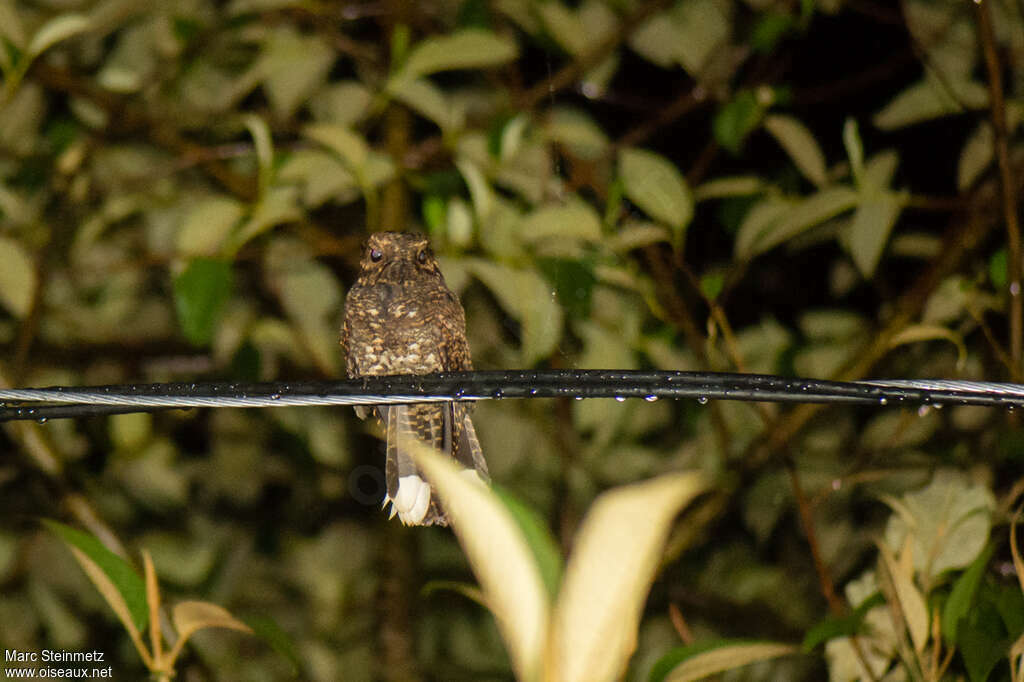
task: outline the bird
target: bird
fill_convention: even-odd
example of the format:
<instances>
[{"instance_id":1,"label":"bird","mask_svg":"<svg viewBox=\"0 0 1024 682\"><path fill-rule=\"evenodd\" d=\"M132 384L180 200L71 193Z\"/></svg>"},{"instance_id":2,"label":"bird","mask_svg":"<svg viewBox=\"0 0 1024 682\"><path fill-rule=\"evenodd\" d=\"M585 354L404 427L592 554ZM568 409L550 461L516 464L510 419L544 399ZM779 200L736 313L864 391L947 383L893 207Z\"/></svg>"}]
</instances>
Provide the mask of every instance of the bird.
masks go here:
<instances>
[{"instance_id":1,"label":"bird","mask_svg":"<svg viewBox=\"0 0 1024 682\"><path fill-rule=\"evenodd\" d=\"M363 247L358 278L346 295L340 341L345 351L348 378L473 370L466 334L465 313L458 296L449 289L425 235L399 232L377 232L370 234ZM422 403L377 405L371 409L386 433L385 486L384 508L391 504L389 519L397 515L404 525L448 525L448 516L410 453L414 439L453 458L468 472L473 472L484 482L490 481L487 466L470 415L470 404L455 401ZM369 415L367 406L356 406L356 414L362 419Z\"/></svg>"}]
</instances>

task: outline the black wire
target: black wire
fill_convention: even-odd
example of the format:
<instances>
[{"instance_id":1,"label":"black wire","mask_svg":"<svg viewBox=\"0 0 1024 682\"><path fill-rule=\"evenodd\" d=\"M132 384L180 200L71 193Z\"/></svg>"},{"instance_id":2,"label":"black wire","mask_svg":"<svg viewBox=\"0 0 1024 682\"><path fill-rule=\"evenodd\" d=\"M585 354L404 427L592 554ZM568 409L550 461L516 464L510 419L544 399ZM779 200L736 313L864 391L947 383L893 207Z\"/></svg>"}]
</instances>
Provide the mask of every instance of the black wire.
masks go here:
<instances>
[{"instance_id":1,"label":"black wire","mask_svg":"<svg viewBox=\"0 0 1024 682\"><path fill-rule=\"evenodd\" d=\"M702 402L714 399L770 402L833 403L872 405L983 405L1011 407L1024 406L1024 385L938 380L890 380L843 382L749 374L682 372L634 370L546 370L542 371L481 371L414 376L374 377L357 380L327 382L217 383L201 382L36 389L0 389L0 421L31 419L40 420L190 407L261 407L295 405L362 405L424 401L570 397L581 398L694 398Z\"/></svg>"}]
</instances>

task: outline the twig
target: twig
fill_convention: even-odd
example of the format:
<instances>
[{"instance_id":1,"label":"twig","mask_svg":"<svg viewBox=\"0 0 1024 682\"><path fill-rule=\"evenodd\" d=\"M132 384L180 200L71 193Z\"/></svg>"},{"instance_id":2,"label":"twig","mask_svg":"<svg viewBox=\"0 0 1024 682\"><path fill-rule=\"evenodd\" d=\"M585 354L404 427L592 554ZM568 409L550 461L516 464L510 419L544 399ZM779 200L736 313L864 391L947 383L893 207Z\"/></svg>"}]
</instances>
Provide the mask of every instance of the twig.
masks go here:
<instances>
[{"instance_id":1,"label":"twig","mask_svg":"<svg viewBox=\"0 0 1024 682\"><path fill-rule=\"evenodd\" d=\"M822 593L828 603L831 612L835 615L841 614L844 609L843 601L837 596L830 571L822 556L816 534L816 530L812 510L804 493L796 466L790 458L786 458L786 465L790 478L801 526L807 539Z\"/></svg>"},{"instance_id":2,"label":"twig","mask_svg":"<svg viewBox=\"0 0 1024 682\"><path fill-rule=\"evenodd\" d=\"M1024 313L1024 301L1021 290L1021 242L1015 195L1015 183L1009 157L1008 134L1001 67L996 50L994 29L988 0L972 3L975 7L980 42L983 50L987 69L992 121L995 133L995 145L1000 178L1003 217L1006 222L1008 250L1008 290L1010 298L1010 370L1011 380L1018 381L1020 377Z\"/></svg>"},{"instance_id":3,"label":"twig","mask_svg":"<svg viewBox=\"0 0 1024 682\"><path fill-rule=\"evenodd\" d=\"M654 133L710 101L707 91L702 86L697 86L678 96L668 104L658 110L652 118L643 122L626 132L615 144L615 148L629 147L642 143L651 137Z\"/></svg>"}]
</instances>

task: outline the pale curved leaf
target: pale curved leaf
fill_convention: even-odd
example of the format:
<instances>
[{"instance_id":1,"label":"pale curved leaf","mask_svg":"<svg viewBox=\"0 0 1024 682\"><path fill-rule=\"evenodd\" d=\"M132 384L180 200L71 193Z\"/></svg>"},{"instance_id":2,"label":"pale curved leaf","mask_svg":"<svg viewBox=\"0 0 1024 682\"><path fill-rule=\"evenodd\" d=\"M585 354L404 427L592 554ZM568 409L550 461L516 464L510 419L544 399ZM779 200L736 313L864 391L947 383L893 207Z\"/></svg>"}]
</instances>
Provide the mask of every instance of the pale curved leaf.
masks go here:
<instances>
[{"instance_id":1,"label":"pale curved leaf","mask_svg":"<svg viewBox=\"0 0 1024 682\"><path fill-rule=\"evenodd\" d=\"M859 197L855 191L847 187L838 186L824 189L796 203L783 199L771 199L754 207L742 224L736 238L736 251L740 257L750 257L766 251L795 237L805 231L852 208L857 204Z\"/></svg>"},{"instance_id":2,"label":"pale curved leaf","mask_svg":"<svg viewBox=\"0 0 1024 682\"><path fill-rule=\"evenodd\" d=\"M626 196L649 216L672 227L679 243L693 214L693 198L688 185L676 166L660 155L645 150L628 148L621 151L619 157L619 173L623 183Z\"/></svg>"},{"instance_id":3,"label":"pale curved leaf","mask_svg":"<svg viewBox=\"0 0 1024 682\"><path fill-rule=\"evenodd\" d=\"M971 81L964 81L947 83L956 93L958 100L954 99L948 93L945 85L925 79L908 87L895 97L881 110L874 115L873 122L881 130L892 130L962 111L962 104L973 108L982 108L987 105L988 93L984 85Z\"/></svg>"},{"instance_id":4,"label":"pale curved leaf","mask_svg":"<svg viewBox=\"0 0 1024 682\"><path fill-rule=\"evenodd\" d=\"M765 238L779 221L792 210L794 202L783 197L775 196L768 196L756 204L748 211L741 224L736 236L734 246L734 256L738 259L750 258L764 250L758 243Z\"/></svg>"},{"instance_id":5,"label":"pale curved leaf","mask_svg":"<svg viewBox=\"0 0 1024 682\"><path fill-rule=\"evenodd\" d=\"M201 199L190 209L177 233L177 253L186 256L214 256L218 254L228 236L244 215L245 208L242 203L228 196L217 195Z\"/></svg>"},{"instance_id":6,"label":"pale curved leaf","mask_svg":"<svg viewBox=\"0 0 1024 682\"><path fill-rule=\"evenodd\" d=\"M365 164L369 155L369 147L364 138L347 127L335 124L317 123L306 126L303 131L304 135L336 153L354 173L361 170Z\"/></svg>"},{"instance_id":7,"label":"pale curved leaf","mask_svg":"<svg viewBox=\"0 0 1024 682\"><path fill-rule=\"evenodd\" d=\"M243 122L253 139L259 170L259 182L260 196L264 196L269 186L273 172L273 159L274 155L272 138L269 127L262 118L254 114L245 114L243 118Z\"/></svg>"},{"instance_id":8,"label":"pale curved leaf","mask_svg":"<svg viewBox=\"0 0 1024 682\"><path fill-rule=\"evenodd\" d=\"M33 36L28 46L28 57L32 59L46 51L50 47L66 39L90 29L91 23L88 17L78 14L65 14L57 16L43 24Z\"/></svg>"},{"instance_id":9,"label":"pale curved leaf","mask_svg":"<svg viewBox=\"0 0 1024 682\"><path fill-rule=\"evenodd\" d=\"M549 626L550 602L540 571L521 528L501 501L476 477L469 477L448 458L443 457L424 446L414 448L414 457L442 499L453 529L467 556L508 648L513 667L519 680L534 680L539 672Z\"/></svg>"},{"instance_id":10,"label":"pale curved leaf","mask_svg":"<svg viewBox=\"0 0 1024 682\"><path fill-rule=\"evenodd\" d=\"M811 133L800 121L793 117L784 115L769 115L765 119L763 124L766 130L776 139L793 161L802 174L816 186L823 187L828 181L824 154Z\"/></svg>"},{"instance_id":11,"label":"pale curved leaf","mask_svg":"<svg viewBox=\"0 0 1024 682\"><path fill-rule=\"evenodd\" d=\"M315 34L305 35L298 32L291 27L280 27L270 31L265 40L263 53L254 70L263 79L263 86L274 113L282 119L287 119L319 87L325 82L336 54L325 38Z\"/></svg>"},{"instance_id":12,"label":"pale curved leaf","mask_svg":"<svg viewBox=\"0 0 1024 682\"><path fill-rule=\"evenodd\" d=\"M475 212L478 219L483 222L490 213L494 202L493 191L488 181L477 164L465 156L460 156L455 163L466 184L469 189Z\"/></svg>"},{"instance_id":13,"label":"pale curved leaf","mask_svg":"<svg viewBox=\"0 0 1024 682\"><path fill-rule=\"evenodd\" d=\"M929 639L929 622L928 611L923 595L914 582L913 557L913 543L906 543L899 559L894 556L891 549L886 544L879 542L878 546L883 562L891 579L902 616L915 650L921 652Z\"/></svg>"},{"instance_id":14,"label":"pale curved leaf","mask_svg":"<svg viewBox=\"0 0 1024 682\"><path fill-rule=\"evenodd\" d=\"M754 642L750 643L732 643L693 655L677 665L663 678L664 682L694 682L721 673L755 663L789 655L800 654L800 648L791 644L768 642Z\"/></svg>"},{"instance_id":15,"label":"pale curved leaf","mask_svg":"<svg viewBox=\"0 0 1024 682\"><path fill-rule=\"evenodd\" d=\"M851 221L845 228L844 233L846 246L857 268L865 278L869 278L874 274L891 232L902 211L905 202L900 194L889 192L878 197L862 201L857 208Z\"/></svg>"},{"instance_id":16,"label":"pale curved leaf","mask_svg":"<svg viewBox=\"0 0 1024 682\"><path fill-rule=\"evenodd\" d=\"M597 159L608 149L609 139L605 133L585 112L564 107L557 107L551 111L543 129L549 140L565 145L577 156L584 159Z\"/></svg>"},{"instance_id":17,"label":"pale curved leaf","mask_svg":"<svg viewBox=\"0 0 1024 682\"><path fill-rule=\"evenodd\" d=\"M853 118L847 118L844 124L842 136L845 149L850 162L851 170L855 183L860 184L862 180L864 165L864 155L863 146L856 120Z\"/></svg>"},{"instance_id":18,"label":"pale curved leaf","mask_svg":"<svg viewBox=\"0 0 1024 682\"><path fill-rule=\"evenodd\" d=\"M600 38L588 34L577 12L569 9L560 1L538 3L537 11L544 23L546 29L549 34L567 53L577 56L585 52L591 40L596 41Z\"/></svg>"},{"instance_id":19,"label":"pale curved leaf","mask_svg":"<svg viewBox=\"0 0 1024 682\"><path fill-rule=\"evenodd\" d=\"M986 121L980 124L964 145L959 159L957 175L957 189L962 192L968 189L989 165L994 157L994 130L990 122Z\"/></svg>"},{"instance_id":20,"label":"pale curved leaf","mask_svg":"<svg viewBox=\"0 0 1024 682\"><path fill-rule=\"evenodd\" d=\"M564 318L563 310L557 302L553 289L540 274L533 270L517 269L487 261L474 259L465 261L466 268L485 284L498 300L503 309L522 324L522 356L524 365L531 366L539 360L549 355L555 348L561 336Z\"/></svg>"},{"instance_id":21,"label":"pale curved leaf","mask_svg":"<svg viewBox=\"0 0 1024 682\"><path fill-rule=\"evenodd\" d=\"M14 317L23 318L28 314L34 295L37 279L35 266L32 258L19 242L11 238L0 236L0 302Z\"/></svg>"},{"instance_id":22,"label":"pale curved leaf","mask_svg":"<svg viewBox=\"0 0 1024 682\"><path fill-rule=\"evenodd\" d=\"M742 196L748 196L760 193L766 188L763 180L757 176L733 176L713 179L694 188L694 197L696 201Z\"/></svg>"},{"instance_id":23,"label":"pale curved leaf","mask_svg":"<svg viewBox=\"0 0 1024 682\"><path fill-rule=\"evenodd\" d=\"M947 340L956 347L958 356L957 366L962 367L967 361L967 349L962 335L944 326L927 324L916 324L907 327L890 339L887 345L891 349L899 346L933 340Z\"/></svg>"},{"instance_id":24,"label":"pale curved leaf","mask_svg":"<svg viewBox=\"0 0 1024 682\"><path fill-rule=\"evenodd\" d=\"M451 34L431 37L426 39L413 47L404 65L392 79L393 84L446 70L481 68L496 66L514 59L519 52L515 40L481 29L466 29Z\"/></svg>"},{"instance_id":25,"label":"pale curved leaf","mask_svg":"<svg viewBox=\"0 0 1024 682\"><path fill-rule=\"evenodd\" d=\"M176 604L172 611L172 620L180 640L187 641L195 632L207 628L223 628L253 634L252 628L237 619L221 606L212 603L200 601L185 601Z\"/></svg>"},{"instance_id":26,"label":"pale curved leaf","mask_svg":"<svg viewBox=\"0 0 1024 682\"><path fill-rule=\"evenodd\" d=\"M928 585L945 570L965 568L985 546L990 532L995 501L992 492L984 485L972 483L964 473L948 470L939 470L927 487L903 495L901 500L905 515L891 517L885 531L885 540L890 548L901 548L907 535L914 540L913 555L915 569L923 575L922 582Z\"/></svg>"},{"instance_id":27,"label":"pale curved leaf","mask_svg":"<svg viewBox=\"0 0 1024 682\"><path fill-rule=\"evenodd\" d=\"M437 86L425 78L402 81L392 91L396 99L404 103L420 114L436 123L444 132L460 128L464 121L462 109Z\"/></svg>"},{"instance_id":28,"label":"pale curved leaf","mask_svg":"<svg viewBox=\"0 0 1024 682\"><path fill-rule=\"evenodd\" d=\"M0 36L8 40L19 49L23 49L26 41L26 34L19 13L15 7L13 0L0 0ZM9 56L5 50L0 56L0 63L5 69L10 67Z\"/></svg>"},{"instance_id":29,"label":"pale curved leaf","mask_svg":"<svg viewBox=\"0 0 1024 682\"><path fill-rule=\"evenodd\" d=\"M615 680L622 674L636 645L637 630L643 607L674 517L684 505L706 488L703 478L694 472L663 475L653 480L621 487L602 494L595 502L585 518L576 539L553 615L551 641L546 665L551 679L560 682L599 682Z\"/></svg>"},{"instance_id":30,"label":"pale curved leaf","mask_svg":"<svg viewBox=\"0 0 1024 682\"><path fill-rule=\"evenodd\" d=\"M594 242L602 239L600 218L591 205L573 196L563 204L555 205L543 205L526 217L520 228L520 237L524 242L535 243L548 239L584 240Z\"/></svg>"}]
</instances>

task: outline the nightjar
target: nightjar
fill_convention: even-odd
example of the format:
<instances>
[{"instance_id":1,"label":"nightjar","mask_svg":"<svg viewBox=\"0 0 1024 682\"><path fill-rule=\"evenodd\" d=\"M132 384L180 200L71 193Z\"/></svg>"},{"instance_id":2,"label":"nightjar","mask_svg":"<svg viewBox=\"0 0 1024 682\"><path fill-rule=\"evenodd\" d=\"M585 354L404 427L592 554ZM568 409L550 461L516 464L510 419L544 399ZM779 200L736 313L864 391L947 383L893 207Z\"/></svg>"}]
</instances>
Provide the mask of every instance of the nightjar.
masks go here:
<instances>
[{"instance_id":1,"label":"nightjar","mask_svg":"<svg viewBox=\"0 0 1024 682\"><path fill-rule=\"evenodd\" d=\"M350 378L385 375L420 374L473 369L465 331L465 314L458 297L449 290L425 236L391 231L370 234L361 257L359 278L347 294L341 338L347 357L347 373ZM487 468L469 413L470 404L455 402L379 405L371 408L386 430L386 495L383 505L392 504L390 516L397 514L405 525L447 525L447 516L410 455L410 445L414 438L456 459L462 466L488 480ZM370 407L355 407L358 416L364 419Z\"/></svg>"}]
</instances>

